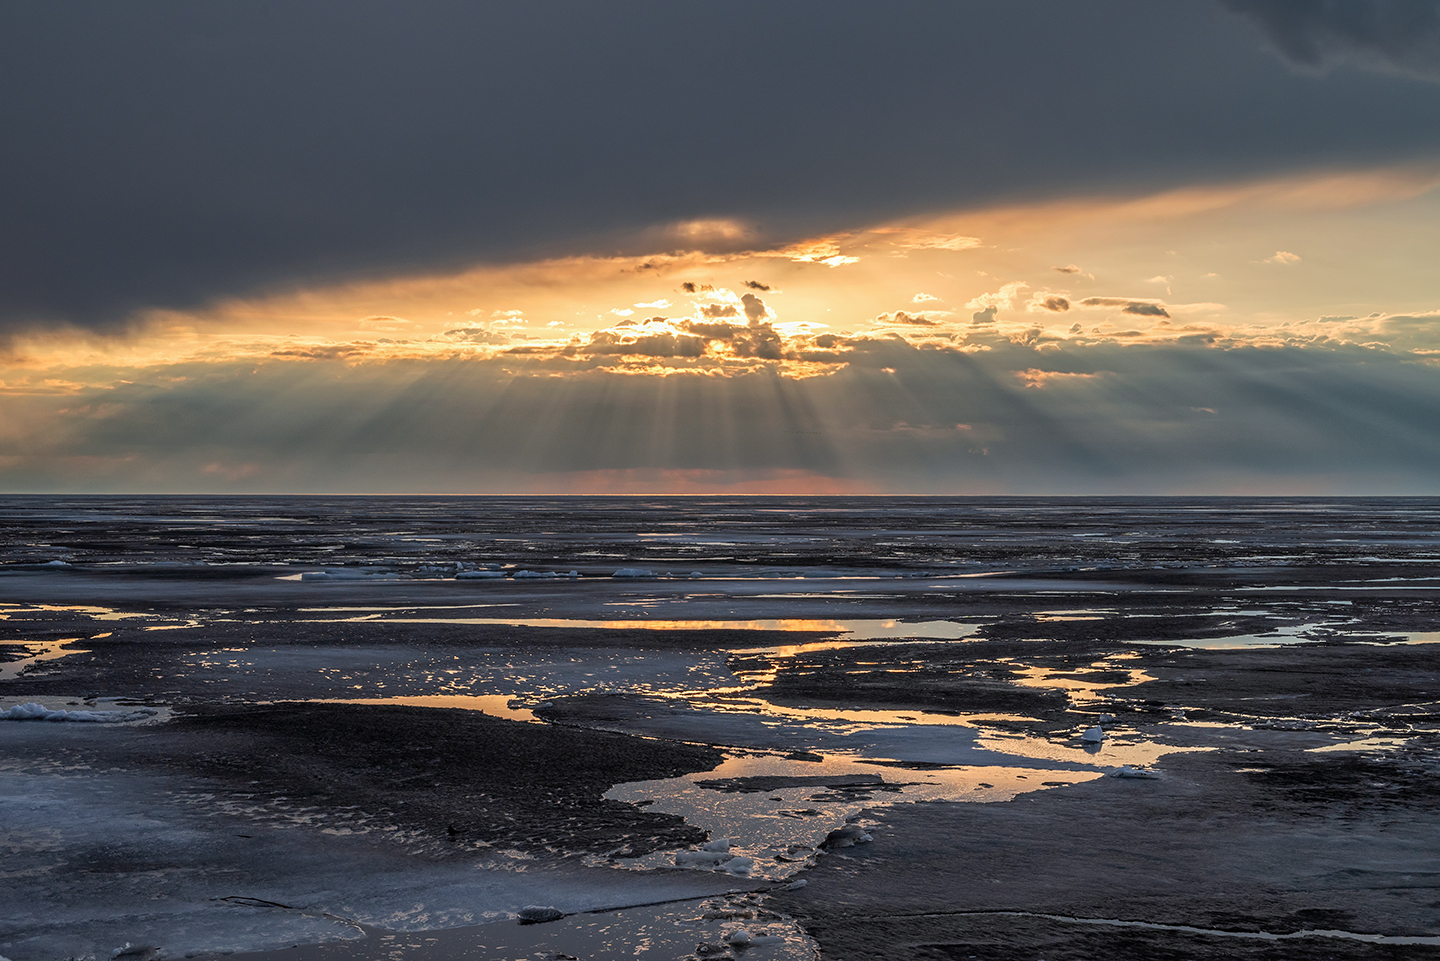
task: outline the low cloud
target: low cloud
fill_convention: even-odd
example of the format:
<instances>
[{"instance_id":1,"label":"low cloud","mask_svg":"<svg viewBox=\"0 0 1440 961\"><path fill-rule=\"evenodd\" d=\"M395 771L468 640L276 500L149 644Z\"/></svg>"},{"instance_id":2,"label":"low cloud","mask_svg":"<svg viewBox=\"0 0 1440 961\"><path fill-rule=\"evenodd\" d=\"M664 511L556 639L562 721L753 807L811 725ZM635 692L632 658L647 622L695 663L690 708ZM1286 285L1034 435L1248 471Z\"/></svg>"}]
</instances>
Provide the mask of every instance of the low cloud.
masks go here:
<instances>
[{"instance_id":1,"label":"low cloud","mask_svg":"<svg viewBox=\"0 0 1440 961\"><path fill-rule=\"evenodd\" d=\"M744 312L749 322L753 325L763 321L769 313L764 301L754 294L747 293L742 295L741 299Z\"/></svg>"},{"instance_id":2,"label":"low cloud","mask_svg":"<svg viewBox=\"0 0 1440 961\"><path fill-rule=\"evenodd\" d=\"M676 333L672 331L632 332L612 328L594 332L581 351L591 355L618 354L662 358L688 357L697 358L705 354L706 342L704 338Z\"/></svg>"},{"instance_id":3,"label":"low cloud","mask_svg":"<svg viewBox=\"0 0 1440 961\"><path fill-rule=\"evenodd\" d=\"M882 324L890 324L933 327L940 325L937 321L928 317L922 313L916 313L912 314L905 311L896 311L892 314L882 313L876 317L876 322Z\"/></svg>"},{"instance_id":4,"label":"low cloud","mask_svg":"<svg viewBox=\"0 0 1440 961\"><path fill-rule=\"evenodd\" d=\"M439 339L459 343L465 343L485 345L502 345L510 342L510 337L504 333L476 327L468 327L449 330L444 332Z\"/></svg>"},{"instance_id":5,"label":"low cloud","mask_svg":"<svg viewBox=\"0 0 1440 961\"><path fill-rule=\"evenodd\" d=\"M985 325L992 324L996 321L996 317L998 313L998 307L994 306L989 306L972 314L972 325Z\"/></svg>"},{"instance_id":6,"label":"low cloud","mask_svg":"<svg viewBox=\"0 0 1440 961\"><path fill-rule=\"evenodd\" d=\"M1120 307L1122 313L1141 316L1148 316L1170 318L1170 314L1163 305L1153 302L1136 300L1125 298L1103 297L1089 297L1078 302L1080 306L1089 308L1106 307Z\"/></svg>"}]
</instances>

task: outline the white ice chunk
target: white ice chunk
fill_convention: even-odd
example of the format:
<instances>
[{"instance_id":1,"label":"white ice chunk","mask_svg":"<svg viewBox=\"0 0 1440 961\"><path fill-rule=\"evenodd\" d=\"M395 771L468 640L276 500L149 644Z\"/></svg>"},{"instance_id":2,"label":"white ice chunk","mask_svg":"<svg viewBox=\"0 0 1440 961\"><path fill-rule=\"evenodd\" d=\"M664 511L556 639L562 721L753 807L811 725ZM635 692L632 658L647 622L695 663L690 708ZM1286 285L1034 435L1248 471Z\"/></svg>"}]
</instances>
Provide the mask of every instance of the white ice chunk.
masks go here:
<instances>
[{"instance_id":1,"label":"white ice chunk","mask_svg":"<svg viewBox=\"0 0 1440 961\"><path fill-rule=\"evenodd\" d=\"M728 838L711 839L701 846L700 850L704 851L719 852L728 852L734 839Z\"/></svg>"},{"instance_id":2,"label":"white ice chunk","mask_svg":"<svg viewBox=\"0 0 1440 961\"><path fill-rule=\"evenodd\" d=\"M656 577L655 573L651 570L639 568L620 568L612 574L612 579L651 579Z\"/></svg>"},{"instance_id":3,"label":"white ice chunk","mask_svg":"<svg viewBox=\"0 0 1440 961\"><path fill-rule=\"evenodd\" d=\"M504 579L506 575L503 570L487 570L474 570L460 571L455 575L456 579Z\"/></svg>"},{"instance_id":4,"label":"white ice chunk","mask_svg":"<svg viewBox=\"0 0 1440 961\"><path fill-rule=\"evenodd\" d=\"M153 709L143 709L132 711L83 711L51 710L36 702L14 706L0 713L0 720L37 720L57 722L76 722L109 723L139 720L155 716L159 712Z\"/></svg>"},{"instance_id":5,"label":"white ice chunk","mask_svg":"<svg viewBox=\"0 0 1440 961\"><path fill-rule=\"evenodd\" d=\"M1097 726L1085 731L1082 736L1082 741L1090 743L1099 743L1104 741L1106 736L1105 732L1101 727Z\"/></svg>"},{"instance_id":6,"label":"white ice chunk","mask_svg":"<svg viewBox=\"0 0 1440 961\"><path fill-rule=\"evenodd\" d=\"M752 940L751 934L745 928L740 928L725 936L724 940L733 945L749 945Z\"/></svg>"},{"instance_id":7,"label":"white ice chunk","mask_svg":"<svg viewBox=\"0 0 1440 961\"><path fill-rule=\"evenodd\" d=\"M728 872L735 874L748 874L753 870L754 864L754 859L747 857L740 857L730 857L724 864L724 869Z\"/></svg>"},{"instance_id":8,"label":"white ice chunk","mask_svg":"<svg viewBox=\"0 0 1440 961\"><path fill-rule=\"evenodd\" d=\"M808 880L802 878L791 882L782 886L781 890L788 891L794 891L803 888L808 884Z\"/></svg>"},{"instance_id":9,"label":"white ice chunk","mask_svg":"<svg viewBox=\"0 0 1440 961\"><path fill-rule=\"evenodd\" d=\"M1158 779L1160 776L1158 772L1124 765L1110 775L1117 778L1134 779Z\"/></svg>"}]
</instances>

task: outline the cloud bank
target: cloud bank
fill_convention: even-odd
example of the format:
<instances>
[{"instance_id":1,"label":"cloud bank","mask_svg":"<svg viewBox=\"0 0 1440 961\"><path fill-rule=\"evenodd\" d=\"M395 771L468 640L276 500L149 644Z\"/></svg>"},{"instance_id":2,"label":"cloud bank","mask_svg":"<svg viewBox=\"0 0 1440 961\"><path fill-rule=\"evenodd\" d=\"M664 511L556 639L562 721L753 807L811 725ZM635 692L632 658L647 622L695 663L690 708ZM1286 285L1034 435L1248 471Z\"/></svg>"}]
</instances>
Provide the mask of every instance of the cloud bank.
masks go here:
<instances>
[{"instance_id":1,"label":"cloud bank","mask_svg":"<svg viewBox=\"0 0 1440 961\"><path fill-rule=\"evenodd\" d=\"M1181 184L1308 167L1429 155L1440 149L1440 102L1434 87L1338 70L1322 81L1294 73L1254 42L1257 23L1294 62L1317 65L1364 53L1411 74L1431 75L1433 3L1230 1L1230 5L1113 0L1068 5L1036 0L974 5L928 0L883 8L865 0L677 4L463 3L448 0L199 4L175 0L0 6L0 119L8 146L0 160L0 332L73 324L100 331L124 330L140 314L333 282L599 251L772 249L793 260L844 267L855 255L794 243L881 220L1018 199ZM904 240L915 253L972 249L982 238L962 233Z\"/></svg>"}]
</instances>

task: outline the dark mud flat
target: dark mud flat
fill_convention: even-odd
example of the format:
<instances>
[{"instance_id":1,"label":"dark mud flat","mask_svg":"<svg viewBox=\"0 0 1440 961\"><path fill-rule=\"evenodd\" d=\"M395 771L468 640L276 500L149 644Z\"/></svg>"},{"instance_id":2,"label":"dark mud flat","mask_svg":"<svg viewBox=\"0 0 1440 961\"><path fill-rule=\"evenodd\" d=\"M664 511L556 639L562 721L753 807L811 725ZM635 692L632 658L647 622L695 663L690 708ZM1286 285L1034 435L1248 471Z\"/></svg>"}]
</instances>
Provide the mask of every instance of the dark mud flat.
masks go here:
<instances>
[{"instance_id":1,"label":"dark mud flat","mask_svg":"<svg viewBox=\"0 0 1440 961\"><path fill-rule=\"evenodd\" d=\"M1399 937L1440 935L1440 810L1435 791L1356 804L1353 790L1315 791L1313 755L1289 753L1271 758L1271 775L1238 773L1253 760L1247 753L1217 752L1171 756L1159 781L1109 778L990 805L942 804L891 808L873 813L875 842L824 858L803 890L775 896L777 906L796 915L829 959L920 957L930 958L1033 959L1440 958L1440 947L1315 937L1277 939L1232 936L1328 930ZM1270 782L1300 776L1306 791Z\"/></svg>"},{"instance_id":2,"label":"dark mud flat","mask_svg":"<svg viewBox=\"0 0 1440 961\"><path fill-rule=\"evenodd\" d=\"M145 739L143 754L168 770L199 777L264 804L295 809L318 807L331 813L337 823L389 819L414 833L415 843L433 853L473 853L477 846L630 856L703 842L707 836L675 816L651 813L600 796L615 783L709 770L721 762L721 752L707 747L500 719L464 710L333 704L281 704L268 706L193 708Z\"/></svg>"},{"instance_id":3,"label":"dark mud flat","mask_svg":"<svg viewBox=\"0 0 1440 961\"><path fill-rule=\"evenodd\" d=\"M1042 665L1057 679L1100 685L1079 701L1031 700L1027 717L991 723L1066 743L1103 711L1132 736L1209 750L1165 755L1154 779L1110 777L995 804L937 803L871 811L875 842L823 858L801 891L775 895L776 907L795 914L829 959L972 958L998 961L1092 959L1319 959L1440 958L1440 947L1402 941L1440 936L1440 687L1435 647L1329 643L1244 651L1141 648L1073 638L1048 642L993 639L956 649L913 646L815 652L782 667L770 696L792 701L982 710L1010 669ZM1292 936L1304 930L1386 936L1378 944L1341 936ZM1096 668L1098 661L1125 653L1124 672ZM1364 738L1403 738L1403 745L1364 749ZM1362 742L1354 751L1315 751L1350 737ZM920 676L911 701L898 670Z\"/></svg>"}]
</instances>

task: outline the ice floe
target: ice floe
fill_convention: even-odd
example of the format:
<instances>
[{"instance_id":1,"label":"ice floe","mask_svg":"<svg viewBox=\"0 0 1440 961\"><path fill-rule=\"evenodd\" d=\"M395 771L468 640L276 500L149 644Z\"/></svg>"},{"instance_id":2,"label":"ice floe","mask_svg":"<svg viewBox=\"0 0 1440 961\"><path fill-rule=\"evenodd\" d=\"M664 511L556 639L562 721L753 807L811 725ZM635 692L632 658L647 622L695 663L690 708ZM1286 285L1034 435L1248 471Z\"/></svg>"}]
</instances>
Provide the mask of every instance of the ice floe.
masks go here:
<instances>
[{"instance_id":1,"label":"ice floe","mask_svg":"<svg viewBox=\"0 0 1440 961\"><path fill-rule=\"evenodd\" d=\"M1128 765L1124 765L1111 773L1112 777L1127 779L1159 779L1161 775L1156 771L1142 768L1138 768Z\"/></svg>"},{"instance_id":2,"label":"ice floe","mask_svg":"<svg viewBox=\"0 0 1440 961\"><path fill-rule=\"evenodd\" d=\"M1106 737L1105 731L1100 726L1095 726L1085 731L1082 735L1082 741L1089 743L1100 743L1104 741Z\"/></svg>"},{"instance_id":3,"label":"ice floe","mask_svg":"<svg viewBox=\"0 0 1440 961\"><path fill-rule=\"evenodd\" d=\"M111 723L142 720L156 716L160 711L148 708L129 711L88 711L84 710L72 711L63 709L51 710L36 702L13 706L5 711L0 711L0 720L35 720L57 722L74 722Z\"/></svg>"},{"instance_id":4,"label":"ice floe","mask_svg":"<svg viewBox=\"0 0 1440 961\"><path fill-rule=\"evenodd\" d=\"M648 569L638 568L619 568L611 575L613 579L630 579L634 580L651 579L655 579L657 576L654 571Z\"/></svg>"}]
</instances>

